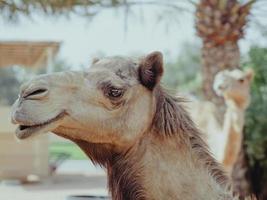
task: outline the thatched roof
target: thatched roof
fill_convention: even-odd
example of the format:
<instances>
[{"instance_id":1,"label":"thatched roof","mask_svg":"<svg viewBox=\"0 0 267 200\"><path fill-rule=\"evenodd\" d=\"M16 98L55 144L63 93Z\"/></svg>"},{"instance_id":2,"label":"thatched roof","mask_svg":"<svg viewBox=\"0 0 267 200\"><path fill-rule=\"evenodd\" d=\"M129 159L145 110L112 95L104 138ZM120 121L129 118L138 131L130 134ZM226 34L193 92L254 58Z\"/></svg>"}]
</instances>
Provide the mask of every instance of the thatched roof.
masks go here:
<instances>
[{"instance_id":1,"label":"thatched roof","mask_svg":"<svg viewBox=\"0 0 267 200\"><path fill-rule=\"evenodd\" d=\"M20 42L14 41L0 41L0 67L4 67L16 65L21 65L21 66L34 68L46 66L49 61L49 59L53 59L59 50L60 44L59 42L38 42L18 41Z\"/></svg>"}]
</instances>

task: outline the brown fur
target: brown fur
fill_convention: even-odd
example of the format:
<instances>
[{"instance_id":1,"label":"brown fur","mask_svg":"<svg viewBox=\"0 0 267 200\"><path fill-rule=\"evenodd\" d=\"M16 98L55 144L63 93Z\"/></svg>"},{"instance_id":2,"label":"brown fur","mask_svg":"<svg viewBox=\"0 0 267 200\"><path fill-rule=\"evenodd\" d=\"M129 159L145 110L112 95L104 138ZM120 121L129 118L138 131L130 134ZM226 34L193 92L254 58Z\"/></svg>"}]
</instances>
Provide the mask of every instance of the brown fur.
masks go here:
<instances>
[{"instance_id":1,"label":"brown fur","mask_svg":"<svg viewBox=\"0 0 267 200\"><path fill-rule=\"evenodd\" d=\"M159 87L155 89L154 93L156 100L156 110L150 130L145 134L154 134L153 137L159 138L163 138L172 140L178 138L177 143L188 144L187 149L192 151L208 170L211 176L223 187L229 186L229 182L228 178L224 173L219 164L214 160L210 154L207 146L201 137L200 133L197 129L180 103L184 101L183 99L175 98L169 95ZM107 144L96 144L90 143L80 140L73 140L88 156L93 162L107 168L108 176L108 182L111 193L114 200L143 200L147 199L144 187L142 185L141 178L142 166L139 162L145 150L145 141L146 137L143 137L139 142L123 152L116 152L115 148ZM162 141L162 145L164 145L164 139Z\"/></svg>"},{"instance_id":2,"label":"brown fur","mask_svg":"<svg viewBox=\"0 0 267 200\"><path fill-rule=\"evenodd\" d=\"M140 167L135 164L138 163L138 155L133 155L133 149L129 149L128 151L121 153L117 153L112 146L105 144L96 144L90 143L80 140L73 140L86 154L92 161L93 163L98 164L106 168L107 168L109 189L112 195L112 198L116 200L145 200L144 189L141 185L138 180L140 175L138 171L141 171Z\"/></svg>"},{"instance_id":3,"label":"brown fur","mask_svg":"<svg viewBox=\"0 0 267 200\"><path fill-rule=\"evenodd\" d=\"M147 58L143 59L138 70L140 81L141 83L149 89L152 90L160 80L160 79L163 74L163 57L161 53L159 52L155 52L145 57Z\"/></svg>"},{"instance_id":4,"label":"brown fur","mask_svg":"<svg viewBox=\"0 0 267 200\"><path fill-rule=\"evenodd\" d=\"M208 149L207 145L202 138L202 135L193 122L186 111L181 104L185 101L180 98L175 98L171 96L166 93L161 89L156 90L157 106L156 112L153 123L153 126L159 134L169 137L173 135L177 135L181 141L178 142L186 143L189 139L189 146L196 155L210 171L210 173L221 185L225 186L229 183L229 179L224 173L220 166L211 155Z\"/></svg>"},{"instance_id":5,"label":"brown fur","mask_svg":"<svg viewBox=\"0 0 267 200\"><path fill-rule=\"evenodd\" d=\"M231 172L233 166L238 157L238 154L241 147L242 135L240 133L236 133L233 129L229 134L225 151L225 156L223 161L223 165ZM234 147L236 148L233 148Z\"/></svg>"}]
</instances>

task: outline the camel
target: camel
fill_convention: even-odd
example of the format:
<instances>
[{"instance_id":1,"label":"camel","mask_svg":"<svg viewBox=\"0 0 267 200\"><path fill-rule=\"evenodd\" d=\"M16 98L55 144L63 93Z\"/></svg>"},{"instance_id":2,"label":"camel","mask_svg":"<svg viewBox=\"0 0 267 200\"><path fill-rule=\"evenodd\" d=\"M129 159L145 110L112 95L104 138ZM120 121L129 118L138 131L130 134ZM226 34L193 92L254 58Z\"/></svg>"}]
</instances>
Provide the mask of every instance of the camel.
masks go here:
<instances>
[{"instance_id":1,"label":"camel","mask_svg":"<svg viewBox=\"0 0 267 200\"><path fill-rule=\"evenodd\" d=\"M163 55L159 52L153 52L139 59L123 57L109 57L94 61L88 71L64 72L41 75L22 85L19 96L13 106L12 113L12 122L18 125L16 136L20 139L24 139L51 131L58 135L73 141L84 151L93 162L107 169L109 190L113 200L172 200L176 199L187 200L228 200L237 199L231 192L231 184L220 165L210 154L207 145L202 138L202 134L198 130L181 104L184 100L180 98L175 98L167 93L161 86L160 81L163 74Z\"/></svg>"},{"instance_id":2,"label":"camel","mask_svg":"<svg viewBox=\"0 0 267 200\"><path fill-rule=\"evenodd\" d=\"M223 164L228 172L231 173L234 164L236 160L242 144L245 112L250 103L250 85L253 78L253 71L250 69L243 71L239 69L233 70L224 70L220 72L215 76L213 88L217 95L223 97L226 104L226 110L224 118L223 126L221 126L217 116L216 115L216 106L211 102L200 102L194 101L190 102L187 108L194 121L202 131L207 133L207 141L216 159Z\"/></svg>"},{"instance_id":3,"label":"camel","mask_svg":"<svg viewBox=\"0 0 267 200\"><path fill-rule=\"evenodd\" d=\"M250 103L251 98L250 93L250 87L254 74L254 72L250 69L244 72L238 69L230 71L226 70L218 73L215 78L214 89L217 94L218 95L223 97L227 106L224 118L223 135L225 135L227 140L225 146L223 160L223 164L227 170L231 173L234 165L237 159L242 146L243 136L243 130L245 118L245 112L248 107Z\"/></svg>"}]
</instances>

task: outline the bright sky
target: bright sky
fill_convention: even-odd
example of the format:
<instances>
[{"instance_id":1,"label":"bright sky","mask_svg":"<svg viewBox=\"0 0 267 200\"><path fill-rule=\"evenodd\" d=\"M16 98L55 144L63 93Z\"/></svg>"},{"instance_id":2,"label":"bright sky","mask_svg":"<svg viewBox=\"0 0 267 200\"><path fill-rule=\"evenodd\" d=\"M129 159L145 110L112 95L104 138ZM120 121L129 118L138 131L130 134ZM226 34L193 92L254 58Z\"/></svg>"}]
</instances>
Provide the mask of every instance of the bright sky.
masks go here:
<instances>
[{"instance_id":1,"label":"bright sky","mask_svg":"<svg viewBox=\"0 0 267 200\"><path fill-rule=\"evenodd\" d=\"M45 40L61 41L62 45L60 53L60 57L64 59L73 66L88 65L92 57L102 54L107 55L121 55L140 54L147 53L154 50L159 50L164 52L168 59L175 58L181 49L183 43L188 42L199 42L198 38L195 34L193 13L189 13L185 15L180 14L179 23L173 21L168 27L168 32L166 26L165 22L158 24L156 17L161 10L159 8L145 7L141 8L134 8L135 17L130 16L127 25L127 30L125 29L124 14L124 10L120 9L116 11L112 10L105 10L91 20L75 16L69 18L65 17L55 17L51 18L40 16L34 16L34 20L30 20L25 18L21 18L19 23L13 24L7 24L0 20L0 40ZM251 43L258 41L257 33L253 30L248 30L247 39L242 41L240 45L243 52L246 52ZM140 19L140 12L144 16L144 20Z\"/></svg>"}]
</instances>

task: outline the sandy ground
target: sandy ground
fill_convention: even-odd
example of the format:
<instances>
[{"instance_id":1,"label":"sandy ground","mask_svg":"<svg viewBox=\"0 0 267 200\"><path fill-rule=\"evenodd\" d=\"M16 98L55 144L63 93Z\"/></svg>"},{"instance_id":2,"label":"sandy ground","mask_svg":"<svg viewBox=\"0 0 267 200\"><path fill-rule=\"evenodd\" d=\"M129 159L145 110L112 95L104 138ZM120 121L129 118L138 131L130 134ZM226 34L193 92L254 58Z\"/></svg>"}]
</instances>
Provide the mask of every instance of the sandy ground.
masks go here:
<instances>
[{"instance_id":1,"label":"sandy ground","mask_svg":"<svg viewBox=\"0 0 267 200\"><path fill-rule=\"evenodd\" d=\"M58 170L57 173L37 183L27 184L22 184L17 181L0 181L0 200L65 200L70 195L102 195L107 196L106 181L106 175L104 171L100 168L96 168L91 164L86 161L68 161L61 166Z\"/></svg>"}]
</instances>

